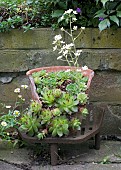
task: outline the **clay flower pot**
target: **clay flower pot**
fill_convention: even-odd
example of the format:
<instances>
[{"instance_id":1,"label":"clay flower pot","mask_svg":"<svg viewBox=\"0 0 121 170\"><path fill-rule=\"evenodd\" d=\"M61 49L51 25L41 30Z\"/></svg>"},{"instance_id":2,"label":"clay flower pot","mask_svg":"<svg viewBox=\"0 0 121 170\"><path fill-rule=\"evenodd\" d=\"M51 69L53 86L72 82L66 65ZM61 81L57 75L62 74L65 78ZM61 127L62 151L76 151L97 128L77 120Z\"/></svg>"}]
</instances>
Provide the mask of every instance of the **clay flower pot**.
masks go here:
<instances>
[{"instance_id":1,"label":"clay flower pot","mask_svg":"<svg viewBox=\"0 0 121 170\"><path fill-rule=\"evenodd\" d=\"M54 72L61 71L65 71L70 69L71 70L77 70L77 67L65 66L52 66L50 67L46 67L36 68L28 71L26 74L28 77L30 81L30 85L32 97L32 99L38 101L40 104L41 102L38 95L36 91L36 88L33 77L32 76L33 73L43 70L46 70L48 72ZM82 71L79 71L84 75L82 76L88 77L87 90L87 92L90 86L91 82L91 81L94 76L94 71L90 69L83 69L83 67L79 67L78 69Z\"/></svg>"},{"instance_id":2,"label":"clay flower pot","mask_svg":"<svg viewBox=\"0 0 121 170\"><path fill-rule=\"evenodd\" d=\"M46 70L46 72L55 72L64 71L69 72L74 70L83 75L83 77L88 77L88 79L86 83L86 95L88 92L88 90L90 86L91 81L94 75L94 72L90 69L82 67L83 68L79 67L81 68L66 66L53 66L49 67L43 67L30 70L25 74L28 76L28 77L30 81L31 92L33 101L37 101L41 106L42 104L42 108L45 109L45 106L44 106L42 102L41 95L38 95L36 87L33 76L31 75L34 73L44 70ZM75 105L77 109L78 110L73 112L72 111L73 115L69 115L67 114L66 116L69 122L71 119L72 121L77 118L80 122L81 124L83 117L80 113L83 113L81 112L85 107L86 109L86 103L82 104L79 104L79 103ZM76 132L76 130L72 128L71 130L69 127L69 135L68 133L69 137L71 135L73 131ZM54 107L55 109L55 105L52 105L50 109L50 106L49 108L51 111ZM69 82L67 81L71 81L71 79L66 81L67 85ZM75 94L73 94L74 99L75 98ZM61 89L64 93L66 92ZM66 93L68 93L67 90ZM64 112L63 114L65 115ZM67 86L66 84L65 86ZM62 109L61 107L60 109ZM81 93L81 90L80 91ZM61 99L62 101L62 98Z\"/></svg>"}]
</instances>

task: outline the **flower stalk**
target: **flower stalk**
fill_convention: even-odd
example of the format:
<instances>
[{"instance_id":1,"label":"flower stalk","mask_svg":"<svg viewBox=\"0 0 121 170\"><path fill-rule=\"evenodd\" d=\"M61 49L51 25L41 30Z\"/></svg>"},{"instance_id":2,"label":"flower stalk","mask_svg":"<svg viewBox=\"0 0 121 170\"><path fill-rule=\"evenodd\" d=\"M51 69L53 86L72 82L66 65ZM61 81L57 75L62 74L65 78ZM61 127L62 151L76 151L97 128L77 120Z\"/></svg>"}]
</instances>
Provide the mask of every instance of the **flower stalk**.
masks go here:
<instances>
[{"instance_id":1,"label":"flower stalk","mask_svg":"<svg viewBox=\"0 0 121 170\"><path fill-rule=\"evenodd\" d=\"M72 10L73 9L68 9L70 10L65 11L61 18L61 21L66 20L64 21L68 22L69 26L69 31L68 31L62 27L61 30L62 31L70 37L71 42L70 44L66 44L66 42L62 41L62 36L60 34L55 36L54 39L53 43L55 46L53 47L53 51L58 51L58 54L62 54L57 58L59 60L66 61L69 66L72 66L79 67L79 65L78 60L82 52L82 50L77 50L76 47L75 42L85 28L83 27L81 27L80 31L76 37L75 37L73 33L76 31L77 31L78 27L77 26L73 26L73 23L77 20L76 17L77 12Z\"/></svg>"}]
</instances>

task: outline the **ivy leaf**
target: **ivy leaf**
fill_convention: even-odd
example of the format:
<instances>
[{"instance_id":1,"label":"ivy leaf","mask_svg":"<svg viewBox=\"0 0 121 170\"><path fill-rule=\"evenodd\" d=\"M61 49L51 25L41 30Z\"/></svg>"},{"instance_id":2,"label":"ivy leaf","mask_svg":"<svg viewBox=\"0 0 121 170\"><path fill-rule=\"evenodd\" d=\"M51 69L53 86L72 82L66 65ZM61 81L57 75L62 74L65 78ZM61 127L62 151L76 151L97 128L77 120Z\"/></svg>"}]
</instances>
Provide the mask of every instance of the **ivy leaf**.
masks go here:
<instances>
[{"instance_id":1,"label":"ivy leaf","mask_svg":"<svg viewBox=\"0 0 121 170\"><path fill-rule=\"evenodd\" d=\"M64 12L64 10L55 10L52 15L53 18L57 18L61 16L62 16L62 15Z\"/></svg>"},{"instance_id":2,"label":"ivy leaf","mask_svg":"<svg viewBox=\"0 0 121 170\"><path fill-rule=\"evenodd\" d=\"M117 6L119 7L116 8L117 11L121 11L121 4Z\"/></svg>"},{"instance_id":3,"label":"ivy leaf","mask_svg":"<svg viewBox=\"0 0 121 170\"><path fill-rule=\"evenodd\" d=\"M68 4L66 3L64 3L60 1L58 1L58 6L59 4L60 8L66 10L68 7L67 8Z\"/></svg>"},{"instance_id":4,"label":"ivy leaf","mask_svg":"<svg viewBox=\"0 0 121 170\"><path fill-rule=\"evenodd\" d=\"M96 0L96 4L98 4L99 0Z\"/></svg>"},{"instance_id":5,"label":"ivy leaf","mask_svg":"<svg viewBox=\"0 0 121 170\"><path fill-rule=\"evenodd\" d=\"M104 20L100 22L98 26L100 31L101 31L107 28L108 27L110 27L110 23L109 19L104 19Z\"/></svg>"},{"instance_id":6,"label":"ivy leaf","mask_svg":"<svg viewBox=\"0 0 121 170\"><path fill-rule=\"evenodd\" d=\"M100 9L102 10L98 10L96 13L96 18L98 14L99 15L101 14L101 15L105 13L106 10L104 9ZM99 16L98 16L98 17L99 17Z\"/></svg>"},{"instance_id":7,"label":"ivy leaf","mask_svg":"<svg viewBox=\"0 0 121 170\"><path fill-rule=\"evenodd\" d=\"M102 1L104 8L106 3L107 2L110 0L101 0L101 3Z\"/></svg>"},{"instance_id":8,"label":"ivy leaf","mask_svg":"<svg viewBox=\"0 0 121 170\"><path fill-rule=\"evenodd\" d=\"M119 27L119 19L114 15L112 16L110 16L110 20L111 20L117 24Z\"/></svg>"},{"instance_id":9,"label":"ivy leaf","mask_svg":"<svg viewBox=\"0 0 121 170\"><path fill-rule=\"evenodd\" d=\"M96 15L95 18L99 17L100 19L100 17L105 18L108 16L109 15L107 15L103 13L100 13Z\"/></svg>"},{"instance_id":10,"label":"ivy leaf","mask_svg":"<svg viewBox=\"0 0 121 170\"><path fill-rule=\"evenodd\" d=\"M121 11L117 11L117 16L120 17L121 17Z\"/></svg>"}]
</instances>

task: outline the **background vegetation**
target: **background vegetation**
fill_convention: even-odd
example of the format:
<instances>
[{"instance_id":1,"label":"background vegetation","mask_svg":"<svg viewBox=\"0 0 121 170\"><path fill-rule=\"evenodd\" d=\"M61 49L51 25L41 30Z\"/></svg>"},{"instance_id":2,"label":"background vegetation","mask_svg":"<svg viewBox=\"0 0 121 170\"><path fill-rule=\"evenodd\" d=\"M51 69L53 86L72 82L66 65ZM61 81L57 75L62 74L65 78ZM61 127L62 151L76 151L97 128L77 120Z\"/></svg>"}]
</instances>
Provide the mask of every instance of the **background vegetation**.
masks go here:
<instances>
[{"instance_id":1,"label":"background vegetation","mask_svg":"<svg viewBox=\"0 0 121 170\"><path fill-rule=\"evenodd\" d=\"M41 27L53 27L54 29L63 26L67 26L67 22L60 22L59 18L61 17L65 10L72 8L72 9L76 10L78 14L77 18L78 18L76 25L80 26L89 27L98 27L101 31L111 26L116 27L121 27L121 0L80 0L27 0L0 0L0 32L4 32L14 28L22 28L26 31L30 29Z\"/></svg>"}]
</instances>

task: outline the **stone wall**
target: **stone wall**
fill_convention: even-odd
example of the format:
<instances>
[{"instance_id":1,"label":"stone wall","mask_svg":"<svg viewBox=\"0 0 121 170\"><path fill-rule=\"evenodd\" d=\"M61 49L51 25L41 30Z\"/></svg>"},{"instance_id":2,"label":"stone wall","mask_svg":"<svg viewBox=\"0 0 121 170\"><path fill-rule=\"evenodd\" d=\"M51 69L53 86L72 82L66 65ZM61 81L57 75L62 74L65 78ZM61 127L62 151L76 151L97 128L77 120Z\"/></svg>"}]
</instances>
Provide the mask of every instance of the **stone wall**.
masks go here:
<instances>
[{"instance_id":1,"label":"stone wall","mask_svg":"<svg viewBox=\"0 0 121 170\"><path fill-rule=\"evenodd\" d=\"M100 33L98 29L86 29L83 33L79 38L77 44L77 48L83 48L83 52L79 62L81 66L82 65L86 65L95 71L95 76L92 82L90 93L90 101L97 105L104 105L105 109L105 114L103 126L102 131L103 134L121 134L119 128L121 128L121 121L112 114L121 115L121 29L115 30L111 30L109 29ZM65 65L67 64L56 60L57 55L52 50L52 40L54 35L59 33L59 31L53 31L49 28L45 29L42 28L29 31L26 33L20 30L15 30L8 33L0 33L0 102L10 104L14 102L16 97L13 92L15 88L20 86L22 84L29 84L28 80L25 75L26 71L33 68L45 66L60 65ZM68 41L65 35L62 36Z\"/></svg>"}]
</instances>

